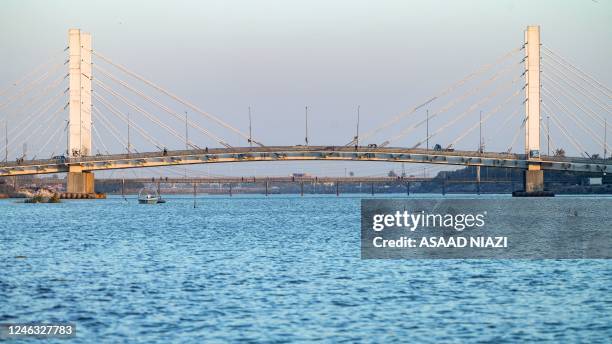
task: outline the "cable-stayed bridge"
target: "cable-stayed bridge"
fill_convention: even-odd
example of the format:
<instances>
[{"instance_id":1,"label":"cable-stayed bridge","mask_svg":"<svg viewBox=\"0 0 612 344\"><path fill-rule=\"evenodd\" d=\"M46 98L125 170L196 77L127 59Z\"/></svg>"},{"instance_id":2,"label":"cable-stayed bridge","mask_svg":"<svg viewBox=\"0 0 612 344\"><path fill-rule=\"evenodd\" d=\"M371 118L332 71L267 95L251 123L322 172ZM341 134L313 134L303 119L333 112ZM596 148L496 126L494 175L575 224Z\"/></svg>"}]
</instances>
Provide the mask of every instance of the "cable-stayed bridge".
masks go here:
<instances>
[{"instance_id":1,"label":"cable-stayed bridge","mask_svg":"<svg viewBox=\"0 0 612 344\"><path fill-rule=\"evenodd\" d=\"M68 172L67 191L71 193L92 193L95 189L93 172L106 170L233 162L330 160L335 161L375 161L512 168L525 170L525 191L543 191L543 170L604 173L612 169L612 160L608 158L607 130L612 90L541 43L538 25L525 29L525 42L492 62L488 63L410 109L363 133L358 132L343 145L309 145L307 121L304 145L270 146L228 123L219 116L213 115L92 48L91 35L76 29L70 29L68 48L0 92L0 119L5 121L4 161L0 165L0 177ZM481 132L483 124L495 122L494 142L497 146L504 136L512 137L506 149L495 151L488 149ZM227 135L240 138L240 145L231 145ZM478 132L478 145L466 142ZM432 144L444 136L448 141L443 144ZM189 110L190 115L176 111L177 107ZM603 154L592 154L600 148ZM33 148L36 154L26 153Z\"/></svg>"}]
</instances>

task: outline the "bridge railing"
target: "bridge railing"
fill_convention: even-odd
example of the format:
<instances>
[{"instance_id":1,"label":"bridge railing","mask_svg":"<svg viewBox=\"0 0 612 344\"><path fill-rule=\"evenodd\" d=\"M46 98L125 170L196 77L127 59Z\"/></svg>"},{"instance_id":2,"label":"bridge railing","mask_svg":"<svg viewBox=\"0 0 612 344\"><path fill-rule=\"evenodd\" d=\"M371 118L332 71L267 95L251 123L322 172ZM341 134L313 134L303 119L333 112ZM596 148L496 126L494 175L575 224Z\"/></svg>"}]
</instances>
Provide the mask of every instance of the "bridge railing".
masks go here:
<instances>
[{"instance_id":1,"label":"bridge railing","mask_svg":"<svg viewBox=\"0 0 612 344\"><path fill-rule=\"evenodd\" d=\"M470 151L456 150L457 151L416 149L396 147L346 146L297 146L276 146L252 147L211 148L188 150L168 150L152 152L123 154L97 155L81 157L60 157L48 159L20 160L0 163L0 167L30 166L37 165L61 165L114 160L126 160L165 157L177 157L195 155L200 155L264 153L295 152L317 152L368 153L384 153L415 154L445 156L461 156L500 159L527 160L526 154ZM542 156L541 161L593 164L606 164L611 162L612 158L605 159L601 158L594 159L590 158L549 156Z\"/></svg>"}]
</instances>

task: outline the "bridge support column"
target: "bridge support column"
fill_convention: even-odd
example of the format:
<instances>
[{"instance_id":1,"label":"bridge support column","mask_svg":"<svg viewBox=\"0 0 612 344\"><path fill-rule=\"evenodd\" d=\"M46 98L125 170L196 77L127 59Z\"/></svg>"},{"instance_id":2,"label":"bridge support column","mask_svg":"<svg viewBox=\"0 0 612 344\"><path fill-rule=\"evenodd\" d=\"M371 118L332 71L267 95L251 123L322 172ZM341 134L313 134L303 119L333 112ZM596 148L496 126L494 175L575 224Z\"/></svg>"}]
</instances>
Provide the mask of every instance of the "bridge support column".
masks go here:
<instances>
[{"instance_id":1,"label":"bridge support column","mask_svg":"<svg viewBox=\"0 0 612 344\"><path fill-rule=\"evenodd\" d=\"M550 197L555 196L553 192L544 190L544 172L539 164L529 164L528 169L524 171L524 191L513 191L512 195L516 197Z\"/></svg>"},{"instance_id":2,"label":"bridge support column","mask_svg":"<svg viewBox=\"0 0 612 344\"><path fill-rule=\"evenodd\" d=\"M67 185L66 189L67 193L86 194L93 194L95 190L94 187L94 174L91 172L86 172L81 171L79 172L68 172L67 179Z\"/></svg>"},{"instance_id":3,"label":"bridge support column","mask_svg":"<svg viewBox=\"0 0 612 344\"><path fill-rule=\"evenodd\" d=\"M528 193L533 192L540 192L544 191L544 179L543 170L541 170L539 165L529 165L529 169L524 171L524 186L525 190L524 191Z\"/></svg>"},{"instance_id":4,"label":"bridge support column","mask_svg":"<svg viewBox=\"0 0 612 344\"><path fill-rule=\"evenodd\" d=\"M543 171L526 170L524 173L524 183L526 192L539 192L544 191Z\"/></svg>"},{"instance_id":5,"label":"bridge support column","mask_svg":"<svg viewBox=\"0 0 612 344\"><path fill-rule=\"evenodd\" d=\"M528 26L525 32L525 74L526 78L525 93L526 100L525 105L526 118L525 127L525 152L526 156L529 161L528 168L524 173L524 191L513 192L513 196L531 197L548 196L555 196L552 192L544 191L544 176L540 163L540 89L541 85L540 80L540 30L539 26Z\"/></svg>"}]
</instances>

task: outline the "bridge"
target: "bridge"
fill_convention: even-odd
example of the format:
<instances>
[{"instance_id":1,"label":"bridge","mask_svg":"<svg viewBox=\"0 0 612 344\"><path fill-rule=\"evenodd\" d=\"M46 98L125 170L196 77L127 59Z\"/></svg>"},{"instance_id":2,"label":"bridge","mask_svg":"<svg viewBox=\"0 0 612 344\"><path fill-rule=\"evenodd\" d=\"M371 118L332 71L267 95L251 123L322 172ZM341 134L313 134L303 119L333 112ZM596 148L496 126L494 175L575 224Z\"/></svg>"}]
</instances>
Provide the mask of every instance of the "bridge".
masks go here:
<instances>
[{"instance_id":1,"label":"bridge","mask_svg":"<svg viewBox=\"0 0 612 344\"><path fill-rule=\"evenodd\" d=\"M61 129L52 134L45 132L54 120L66 124L66 154L27 159L25 154L10 161L8 152L10 144L8 128L6 128L5 159L0 165L0 177L57 173L67 173L67 192L89 194L94 192L94 172L106 170L236 162L275 161L369 161L466 166L511 168L525 170L525 192L539 192L544 190L544 170L598 173L605 174L612 169L612 160L607 157L607 119L610 114L610 89L540 43L540 26L529 26L525 31L525 43L495 61L482 67L413 108L390 119L366 133L360 135L358 123L356 135L343 145L314 146L309 144L307 121L304 145L268 146L224 121L92 49L91 35L74 28L68 31L68 73L51 82L47 81L54 72L61 71L63 65L44 64L0 93L0 115L12 106L22 115L24 123L12 130L16 137L29 134L46 138L43 149L61 134ZM485 151L481 133L477 149L458 149L458 144L467 136L509 106L518 103L520 107L502 120L501 130L522 113L522 118L508 150L501 152ZM155 97L149 95L106 69L110 67L198 115L208 123L187 118ZM478 121L459 131L456 139L446 146L430 147L430 140L457 124L465 124L467 116L486 106L487 110L483 117L482 110ZM576 148L577 156L567 156L561 153L551 155L550 118L556 126L558 135ZM423 119L413 118L424 109L433 107L437 101L463 89L470 82L475 82L481 78L477 85L455 97ZM145 127L145 123L185 144L184 150L171 150ZM582 140L575 139L574 132L581 129L596 144L603 147L603 156L589 154ZM113 137L125 151L112 154L94 124L94 120L105 128L109 137ZM426 136L410 147L391 146L426 125ZM211 130L213 126L241 137L247 146L235 147ZM409 118L409 124L377 144L359 145L364 141L389 131ZM429 121L448 113L454 116L430 133ZM56 97L44 102L44 96L60 86L66 78L69 82L68 87ZM189 138L189 128L212 142L211 148ZM493 91L458 111L459 105L493 86ZM512 152L521 131L524 136L524 152ZM144 150L133 147L135 133L147 144ZM58 110L50 114L50 109L67 94L69 99ZM116 127L116 123L127 123L127 141ZM541 60L551 60L547 69L552 76L542 72ZM103 151L94 154L93 140L96 136ZM142 122L134 121L129 111L141 114ZM543 122L542 109L546 110L547 127L545 134ZM67 121L56 116L69 109ZM30 130L33 124L39 124L42 133ZM523 69L523 73L512 75L516 66ZM93 57L97 58L106 68L93 63ZM147 104L148 108L134 101L134 97ZM563 123L561 113L572 122ZM546 155L541 147L543 140L547 147ZM524 58L514 61L522 50ZM496 106L489 104L493 99L500 101ZM39 106L35 111L30 109L37 101ZM501 85L495 84L504 78L509 79ZM120 93L119 89L129 91L129 96ZM93 78L94 70L103 77ZM35 89L39 93L27 99ZM548 80L543 88L541 78ZM183 125L186 132L176 128ZM501 97L510 90L509 97Z\"/></svg>"}]
</instances>

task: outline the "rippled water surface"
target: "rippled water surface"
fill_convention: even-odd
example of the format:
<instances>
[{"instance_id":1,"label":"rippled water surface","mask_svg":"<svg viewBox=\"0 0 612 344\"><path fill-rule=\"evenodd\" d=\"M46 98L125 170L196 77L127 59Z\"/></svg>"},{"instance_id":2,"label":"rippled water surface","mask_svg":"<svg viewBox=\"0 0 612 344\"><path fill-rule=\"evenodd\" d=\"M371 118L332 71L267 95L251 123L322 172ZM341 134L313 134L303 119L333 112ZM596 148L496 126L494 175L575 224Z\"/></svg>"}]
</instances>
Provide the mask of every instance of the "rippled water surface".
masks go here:
<instances>
[{"instance_id":1,"label":"rippled water surface","mask_svg":"<svg viewBox=\"0 0 612 344\"><path fill-rule=\"evenodd\" d=\"M61 204L21 204L11 200L0 200L0 323L69 321L77 324L77 342L188 342L216 341L291 342L313 341L350 342L462 342L470 340L493 341L607 342L612 336L612 262L608 260L540 261L502 260L360 260L359 197L201 197L194 210L192 198L174 198L164 205L137 205L135 199L114 198L102 201L66 201ZM569 205L576 199L563 198Z\"/></svg>"}]
</instances>

